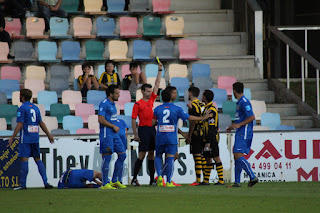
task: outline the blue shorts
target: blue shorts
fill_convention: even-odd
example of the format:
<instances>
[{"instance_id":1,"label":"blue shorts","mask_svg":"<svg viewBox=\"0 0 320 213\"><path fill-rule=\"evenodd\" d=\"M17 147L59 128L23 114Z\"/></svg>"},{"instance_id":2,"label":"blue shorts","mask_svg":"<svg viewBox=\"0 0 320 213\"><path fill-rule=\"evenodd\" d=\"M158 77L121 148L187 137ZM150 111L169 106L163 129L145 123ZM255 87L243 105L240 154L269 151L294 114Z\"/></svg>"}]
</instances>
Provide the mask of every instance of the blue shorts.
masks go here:
<instances>
[{"instance_id":1,"label":"blue shorts","mask_svg":"<svg viewBox=\"0 0 320 213\"><path fill-rule=\"evenodd\" d=\"M243 137L237 137L236 135L235 140L235 141L233 149L233 153L244 153L249 154L251 146L252 140L252 138L247 139L243 139Z\"/></svg>"},{"instance_id":2,"label":"blue shorts","mask_svg":"<svg viewBox=\"0 0 320 213\"><path fill-rule=\"evenodd\" d=\"M27 157L40 158L40 152L39 143L20 143L19 146L19 157Z\"/></svg>"},{"instance_id":3,"label":"blue shorts","mask_svg":"<svg viewBox=\"0 0 320 213\"><path fill-rule=\"evenodd\" d=\"M100 139L100 153L103 154L110 154L115 153L113 152L120 153L125 152L125 149L122 141L118 134L115 134L106 138Z\"/></svg>"},{"instance_id":4,"label":"blue shorts","mask_svg":"<svg viewBox=\"0 0 320 213\"><path fill-rule=\"evenodd\" d=\"M119 135L121 139L125 150L127 150L127 142L126 135Z\"/></svg>"},{"instance_id":5,"label":"blue shorts","mask_svg":"<svg viewBox=\"0 0 320 213\"><path fill-rule=\"evenodd\" d=\"M67 181L67 188L85 188L86 186L86 182L87 180L91 182L92 181L93 181L94 172L93 170L81 169L79 170L72 170L69 175L69 177Z\"/></svg>"},{"instance_id":6,"label":"blue shorts","mask_svg":"<svg viewBox=\"0 0 320 213\"><path fill-rule=\"evenodd\" d=\"M178 150L177 145L178 144L167 144L163 145L156 145L156 156L162 155L164 153L174 155L176 154Z\"/></svg>"}]
</instances>

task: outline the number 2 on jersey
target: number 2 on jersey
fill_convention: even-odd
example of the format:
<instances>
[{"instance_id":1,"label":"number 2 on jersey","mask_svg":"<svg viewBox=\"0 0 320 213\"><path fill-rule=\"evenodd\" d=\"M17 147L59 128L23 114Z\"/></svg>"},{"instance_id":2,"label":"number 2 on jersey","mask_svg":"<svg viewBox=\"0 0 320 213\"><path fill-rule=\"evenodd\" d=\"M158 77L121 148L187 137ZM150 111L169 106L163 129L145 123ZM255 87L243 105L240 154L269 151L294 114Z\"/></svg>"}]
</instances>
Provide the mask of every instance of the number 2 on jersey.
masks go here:
<instances>
[{"instance_id":1,"label":"number 2 on jersey","mask_svg":"<svg viewBox=\"0 0 320 213\"><path fill-rule=\"evenodd\" d=\"M34 109L30 109L30 113L32 114L31 119L32 122L36 122L36 113Z\"/></svg>"},{"instance_id":2,"label":"number 2 on jersey","mask_svg":"<svg viewBox=\"0 0 320 213\"><path fill-rule=\"evenodd\" d=\"M163 111L164 116L163 119L163 123L169 123L170 121L169 122L168 118L170 115L170 110L166 109Z\"/></svg>"}]
</instances>

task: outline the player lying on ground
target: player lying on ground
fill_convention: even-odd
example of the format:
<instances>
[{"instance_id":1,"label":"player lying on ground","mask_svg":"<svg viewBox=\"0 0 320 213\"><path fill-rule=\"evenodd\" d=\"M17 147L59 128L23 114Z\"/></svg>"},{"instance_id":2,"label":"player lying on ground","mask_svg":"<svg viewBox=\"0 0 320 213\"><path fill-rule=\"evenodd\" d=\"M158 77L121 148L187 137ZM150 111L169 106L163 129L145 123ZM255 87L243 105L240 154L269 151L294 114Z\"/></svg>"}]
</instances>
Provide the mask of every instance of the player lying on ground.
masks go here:
<instances>
[{"instance_id":1,"label":"player lying on ground","mask_svg":"<svg viewBox=\"0 0 320 213\"><path fill-rule=\"evenodd\" d=\"M99 172L93 170L83 169L77 169L73 170L68 170L63 173L58 183L58 189L71 188L98 188L103 185L102 184L102 174ZM91 183L87 183L88 180Z\"/></svg>"}]
</instances>

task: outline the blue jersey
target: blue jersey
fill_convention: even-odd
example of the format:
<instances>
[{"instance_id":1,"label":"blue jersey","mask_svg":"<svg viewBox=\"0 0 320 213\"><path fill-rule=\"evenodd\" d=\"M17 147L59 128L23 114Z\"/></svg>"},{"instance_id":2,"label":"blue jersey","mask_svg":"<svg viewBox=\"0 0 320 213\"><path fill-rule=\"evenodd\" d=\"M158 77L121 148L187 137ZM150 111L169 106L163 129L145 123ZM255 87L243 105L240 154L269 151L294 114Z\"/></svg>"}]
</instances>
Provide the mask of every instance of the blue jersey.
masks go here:
<instances>
[{"instance_id":1,"label":"blue jersey","mask_svg":"<svg viewBox=\"0 0 320 213\"><path fill-rule=\"evenodd\" d=\"M25 101L18 110L17 113L17 122L21 122L23 123L23 127L20 131L20 139L21 143L39 143L39 124L42 120L39 108L30 102L29 101Z\"/></svg>"},{"instance_id":2,"label":"blue jersey","mask_svg":"<svg viewBox=\"0 0 320 213\"><path fill-rule=\"evenodd\" d=\"M183 111L182 107L177 106L172 103L164 103L154 109L154 115L157 119L158 120L158 124L156 140L157 145L176 144L178 144L177 138L177 134L178 128L177 126L179 118L183 120L184 121L188 119L190 115Z\"/></svg>"},{"instance_id":3,"label":"blue jersey","mask_svg":"<svg viewBox=\"0 0 320 213\"><path fill-rule=\"evenodd\" d=\"M104 116L104 117L108 122L116 125L117 121L117 110L114 102L112 103L107 97L105 100L101 102L99 106L99 110L98 115ZM110 136L107 134L116 134L113 129L100 124L100 137L107 138L105 137Z\"/></svg>"},{"instance_id":4,"label":"blue jersey","mask_svg":"<svg viewBox=\"0 0 320 213\"><path fill-rule=\"evenodd\" d=\"M120 129L118 133L121 139L125 146L127 143L126 133L126 129L128 129L129 128L127 124L126 124L124 120L120 119L119 118L116 124L116 127L117 125Z\"/></svg>"},{"instance_id":5,"label":"blue jersey","mask_svg":"<svg viewBox=\"0 0 320 213\"><path fill-rule=\"evenodd\" d=\"M235 118L235 123L240 123L246 120L247 118L253 116L251 115L255 115L253 113L251 104L249 100L243 96L242 96L237 103L237 106ZM243 126L242 126L236 130L236 134L237 136L241 136L245 139L247 139L252 138L253 134L253 122L250 123Z\"/></svg>"}]
</instances>

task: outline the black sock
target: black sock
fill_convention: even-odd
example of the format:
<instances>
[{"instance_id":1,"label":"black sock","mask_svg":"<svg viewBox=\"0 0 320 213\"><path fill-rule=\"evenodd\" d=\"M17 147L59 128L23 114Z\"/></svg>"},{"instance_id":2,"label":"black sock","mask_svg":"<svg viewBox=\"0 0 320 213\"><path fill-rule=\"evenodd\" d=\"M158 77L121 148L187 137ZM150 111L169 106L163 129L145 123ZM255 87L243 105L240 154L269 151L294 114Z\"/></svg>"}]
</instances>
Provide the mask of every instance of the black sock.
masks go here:
<instances>
[{"instance_id":1,"label":"black sock","mask_svg":"<svg viewBox=\"0 0 320 213\"><path fill-rule=\"evenodd\" d=\"M150 160L149 158L148 163L148 167L150 178L150 182L153 182L154 180L155 168L154 164L154 160Z\"/></svg>"},{"instance_id":2,"label":"black sock","mask_svg":"<svg viewBox=\"0 0 320 213\"><path fill-rule=\"evenodd\" d=\"M133 180L136 180L137 178L137 176L142 166L143 161L138 158L135 163L134 170Z\"/></svg>"}]
</instances>

